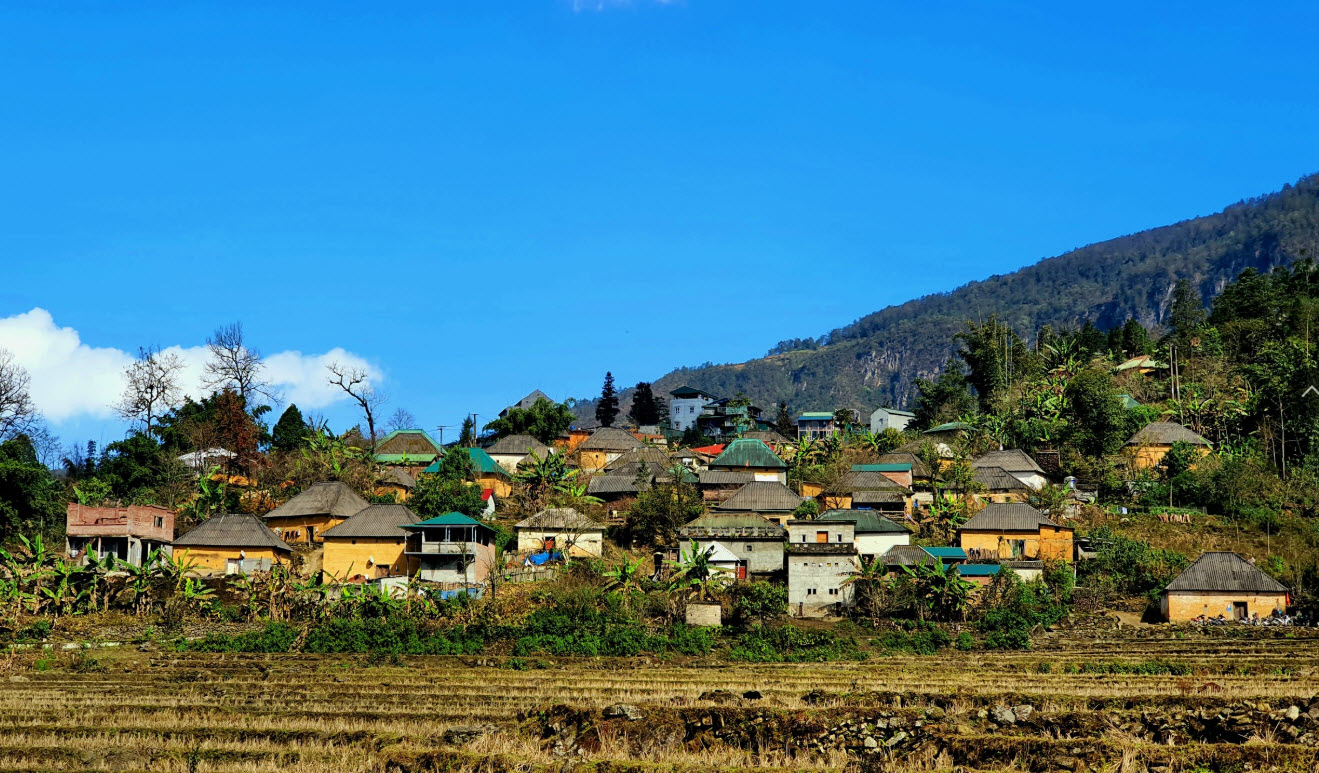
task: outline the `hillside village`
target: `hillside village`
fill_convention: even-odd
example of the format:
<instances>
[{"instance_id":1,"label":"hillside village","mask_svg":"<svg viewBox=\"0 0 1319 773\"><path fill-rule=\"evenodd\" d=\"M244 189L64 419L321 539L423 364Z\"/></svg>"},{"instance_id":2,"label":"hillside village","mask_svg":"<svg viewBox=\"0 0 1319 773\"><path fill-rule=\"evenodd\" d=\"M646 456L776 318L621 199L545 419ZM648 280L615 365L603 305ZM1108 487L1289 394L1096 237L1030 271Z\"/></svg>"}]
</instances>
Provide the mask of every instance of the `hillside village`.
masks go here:
<instances>
[{"instance_id":1,"label":"hillside village","mask_svg":"<svg viewBox=\"0 0 1319 773\"><path fill-rule=\"evenodd\" d=\"M251 374L238 373L209 398L158 409L126 441L65 456L59 479L31 464L33 447L24 434L3 445L37 483L19 491L5 564L9 630L21 638L34 619L124 613L207 629L208 621L277 622L333 616L390 618L389 609L452 637L456 621L483 614L567 639L517 647L608 652L594 637L642 630L671 650L680 628L729 628L728 650L748 658L747 636L774 658L796 658L791 624L897 627L939 646L1026 648L1040 631L1097 619L1136 625L1299 626L1314 620L1315 566L1308 395L1297 396L1290 423L1276 423L1249 357L1271 349L1305 359L1286 320L1274 329L1259 326L1239 300L1284 292L1314 270L1302 264L1262 277L1247 272L1206 312L1184 291L1161 338L1132 321L1111 331L1041 332L1030 347L996 319L965 327L959 355L936 381L920 381L912 408L760 405L746 395L719 395L687 384L657 396L644 381L622 395L609 373L589 420L536 389L478 429L472 416L448 444L399 411L386 423L360 379L337 378L362 409L362 424L338 434L289 408L266 430ZM596 616L590 634L563 620L547 628L534 621L571 602ZM505 628L451 647L502 649ZM242 351L241 328L234 326L218 353ZM1305 363L1291 371L1294 386L1308 377Z\"/></svg>"}]
</instances>

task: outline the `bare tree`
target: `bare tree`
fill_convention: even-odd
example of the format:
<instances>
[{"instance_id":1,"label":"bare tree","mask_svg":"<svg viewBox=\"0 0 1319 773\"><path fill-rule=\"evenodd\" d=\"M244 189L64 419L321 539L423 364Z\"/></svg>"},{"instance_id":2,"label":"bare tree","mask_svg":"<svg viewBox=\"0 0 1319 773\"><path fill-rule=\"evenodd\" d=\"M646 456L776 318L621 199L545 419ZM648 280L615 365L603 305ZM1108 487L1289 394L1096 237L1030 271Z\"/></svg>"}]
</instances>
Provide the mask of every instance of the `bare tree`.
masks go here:
<instances>
[{"instance_id":1,"label":"bare tree","mask_svg":"<svg viewBox=\"0 0 1319 773\"><path fill-rule=\"evenodd\" d=\"M30 394L30 375L16 360L9 350L0 348L0 440L6 440L16 435L30 430L38 421L38 414Z\"/></svg>"},{"instance_id":2,"label":"bare tree","mask_svg":"<svg viewBox=\"0 0 1319 773\"><path fill-rule=\"evenodd\" d=\"M150 436L154 419L178 404L181 394L178 375L184 366L182 359L173 353L162 353L157 346L139 348L138 358L124 371L125 387L119 403L112 407L119 416L130 421L138 420L143 422L146 434Z\"/></svg>"},{"instance_id":3,"label":"bare tree","mask_svg":"<svg viewBox=\"0 0 1319 773\"><path fill-rule=\"evenodd\" d=\"M410 412L403 408L398 408L390 417L387 423L387 429L391 431L407 429L414 429L418 427L417 420Z\"/></svg>"},{"instance_id":4,"label":"bare tree","mask_svg":"<svg viewBox=\"0 0 1319 773\"><path fill-rule=\"evenodd\" d=\"M375 389L369 380L369 374L363 369L351 366L346 366L336 361L326 366L331 375L328 383L341 389L357 403L362 412L367 425L367 440L372 454L374 455L377 438L375 423L375 413L386 401L386 396Z\"/></svg>"},{"instance_id":5,"label":"bare tree","mask_svg":"<svg viewBox=\"0 0 1319 773\"><path fill-rule=\"evenodd\" d=\"M259 351L245 345L242 322L235 322L216 329L206 342L211 357L204 365L202 384L205 388L214 391L230 388L239 394L247 405L252 395L261 395L273 401L277 398L271 385L263 379L264 361Z\"/></svg>"}]
</instances>

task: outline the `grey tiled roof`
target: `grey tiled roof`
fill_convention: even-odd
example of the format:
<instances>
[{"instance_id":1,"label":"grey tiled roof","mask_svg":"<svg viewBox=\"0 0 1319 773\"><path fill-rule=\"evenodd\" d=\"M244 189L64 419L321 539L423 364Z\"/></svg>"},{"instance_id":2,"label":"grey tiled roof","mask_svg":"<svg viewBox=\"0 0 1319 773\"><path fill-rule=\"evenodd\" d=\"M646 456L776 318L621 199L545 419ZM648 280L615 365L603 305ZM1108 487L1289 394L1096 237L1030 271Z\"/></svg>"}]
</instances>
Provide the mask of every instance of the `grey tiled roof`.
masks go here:
<instances>
[{"instance_id":1,"label":"grey tiled roof","mask_svg":"<svg viewBox=\"0 0 1319 773\"><path fill-rule=\"evenodd\" d=\"M745 485L716 508L723 511L774 512L791 512L803 502L802 497L794 493L783 484L778 482L756 481Z\"/></svg>"},{"instance_id":2,"label":"grey tiled roof","mask_svg":"<svg viewBox=\"0 0 1319 773\"><path fill-rule=\"evenodd\" d=\"M242 513L214 514L193 529L173 542L174 547L219 547L258 548L269 547L278 550L291 552L292 548L267 527L254 515Z\"/></svg>"},{"instance_id":3,"label":"grey tiled roof","mask_svg":"<svg viewBox=\"0 0 1319 773\"><path fill-rule=\"evenodd\" d=\"M515 528L542 529L560 529L601 530L603 526L585 515L572 508L548 508L516 524Z\"/></svg>"},{"instance_id":4,"label":"grey tiled roof","mask_svg":"<svg viewBox=\"0 0 1319 773\"><path fill-rule=\"evenodd\" d=\"M266 514L267 519L279 517L315 515L331 515L345 518L355 514L366 508L370 504L342 481L315 483L279 507Z\"/></svg>"},{"instance_id":5,"label":"grey tiled roof","mask_svg":"<svg viewBox=\"0 0 1319 773\"><path fill-rule=\"evenodd\" d=\"M596 451L627 451L644 445L629 433L622 429L610 427L603 427L593 432L591 436L579 446L579 450Z\"/></svg>"},{"instance_id":6,"label":"grey tiled roof","mask_svg":"<svg viewBox=\"0 0 1319 773\"><path fill-rule=\"evenodd\" d=\"M698 473L699 484L705 486L714 486L745 485L755 481L755 476L753 472L745 471L713 470L709 470Z\"/></svg>"},{"instance_id":7,"label":"grey tiled roof","mask_svg":"<svg viewBox=\"0 0 1319 773\"><path fill-rule=\"evenodd\" d=\"M973 461L972 466L977 468L986 467L995 467L1000 468L1010 473L1025 472L1044 474L1044 470L1028 455L1020 449L1007 449L987 452Z\"/></svg>"},{"instance_id":8,"label":"grey tiled roof","mask_svg":"<svg viewBox=\"0 0 1319 773\"><path fill-rule=\"evenodd\" d=\"M1038 532L1041 526L1069 529L1072 527L1061 526L1050 520L1032 506L1020 503L991 503L959 528L964 531L1009 531Z\"/></svg>"},{"instance_id":9,"label":"grey tiled roof","mask_svg":"<svg viewBox=\"0 0 1319 773\"><path fill-rule=\"evenodd\" d=\"M1127 442L1129 446L1152 445L1170 445L1176 442L1185 442L1190 444L1208 446L1212 444L1206 438L1179 424L1171 422L1153 422L1135 433Z\"/></svg>"},{"instance_id":10,"label":"grey tiled roof","mask_svg":"<svg viewBox=\"0 0 1319 773\"><path fill-rule=\"evenodd\" d=\"M1261 593L1283 593L1288 589L1234 552L1205 552L1167 586L1167 591L1187 591Z\"/></svg>"},{"instance_id":11,"label":"grey tiled roof","mask_svg":"<svg viewBox=\"0 0 1319 773\"><path fill-rule=\"evenodd\" d=\"M1000 491L1025 491L1028 487L1023 482L1002 468L992 467L976 467L974 471L974 480L984 486L986 490L991 492Z\"/></svg>"},{"instance_id":12,"label":"grey tiled roof","mask_svg":"<svg viewBox=\"0 0 1319 773\"><path fill-rule=\"evenodd\" d=\"M523 434L519 435L510 435L499 439L486 450L489 455L526 455L534 452L542 459L547 456L551 449L543 443L529 435Z\"/></svg>"},{"instance_id":13,"label":"grey tiled roof","mask_svg":"<svg viewBox=\"0 0 1319 773\"><path fill-rule=\"evenodd\" d=\"M403 538L406 534L400 527L418 522L420 518L406 506L398 504L373 504L334 527L325 531L322 536L326 538L387 538L392 537Z\"/></svg>"}]
</instances>

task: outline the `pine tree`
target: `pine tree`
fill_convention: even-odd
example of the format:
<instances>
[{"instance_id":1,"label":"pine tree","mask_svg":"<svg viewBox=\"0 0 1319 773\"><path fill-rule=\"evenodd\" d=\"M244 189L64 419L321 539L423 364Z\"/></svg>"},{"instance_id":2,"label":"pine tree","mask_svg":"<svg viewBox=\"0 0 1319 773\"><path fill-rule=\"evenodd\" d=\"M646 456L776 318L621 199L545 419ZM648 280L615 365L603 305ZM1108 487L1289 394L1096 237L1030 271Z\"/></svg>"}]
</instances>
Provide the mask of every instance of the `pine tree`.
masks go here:
<instances>
[{"instance_id":1,"label":"pine tree","mask_svg":"<svg viewBox=\"0 0 1319 773\"><path fill-rule=\"evenodd\" d=\"M1170 322L1174 335L1181 341L1185 342L1200 331L1206 321L1206 314L1200 296L1188 280L1182 279L1176 283L1170 317Z\"/></svg>"},{"instance_id":2,"label":"pine tree","mask_svg":"<svg viewBox=\"0 0 1319 773\"><path fill-rule=\"evenodd\" d=\"M778 405L778 410L775 424L778 432L785 437L790 438L795 437L796 433L792 423L792 418L785 401L780 401Z\"/></svg>"},{"instance_id":3,"label":"pine tree","mask_svg":"<svg viewBox=\"0 0 1319 773\"><path fill-rule=\"evenodd\" d=\"M465 417L461 426L460 434L458 445L462 447L474 447L476 444L476 437L475 422L471 415Z\"/></svg>"},{"instance_id":4,"label":"pine tree","mask_svg":"<svg viewBox=\"0 0 1319 773\"><path fill-rule=\"evenodd\" d=\"M607 372L603 383L601 395L596 407L595 416L600 423L602 427L612 427L615 420L619 413L619 402L616 391L612 372Z\"/></svg>"},{"instance_id":5,"label":"pine tree","mask_svg":"<svg viewBox=\"0 0 1319 773\"><path fill-rule=\"evenodd\" d=\"M657 425L660 419L659 410L650 382L639 382L635 388L632 405L628 415L638 427L643 426Z\"/></svg>"},{"instance_id":6,"label":"pine tree","mask_svg":"<svg viewBox=\"0 0 1319 773\"><path fill-rule=\"evenodd\" d=\"M287 452L294 451L302 445L309 431L303 415L295 404L290 404L280 417L272 430L271 441L272 447L277 450Z\"/></svg>"}]
</instances>

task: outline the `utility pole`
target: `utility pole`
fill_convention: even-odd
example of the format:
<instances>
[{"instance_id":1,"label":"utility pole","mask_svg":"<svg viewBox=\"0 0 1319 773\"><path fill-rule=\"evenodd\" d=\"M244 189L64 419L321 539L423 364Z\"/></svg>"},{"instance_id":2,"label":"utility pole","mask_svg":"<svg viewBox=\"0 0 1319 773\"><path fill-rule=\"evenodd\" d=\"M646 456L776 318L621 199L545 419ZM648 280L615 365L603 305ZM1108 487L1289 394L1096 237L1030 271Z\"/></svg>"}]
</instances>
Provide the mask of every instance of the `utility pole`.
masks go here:
<instances>
[{"instance_id":1,"label":"utility pole","mask_svg":"<svg viewBox=\"0 0 1319 773\"><path fill-rule=\"evenodd\" d=\"M443 438L443 434L445 429L452 425L437 425L437 429L439 433L440 446L444 446Z\"/></svg>"}]
</instances>

